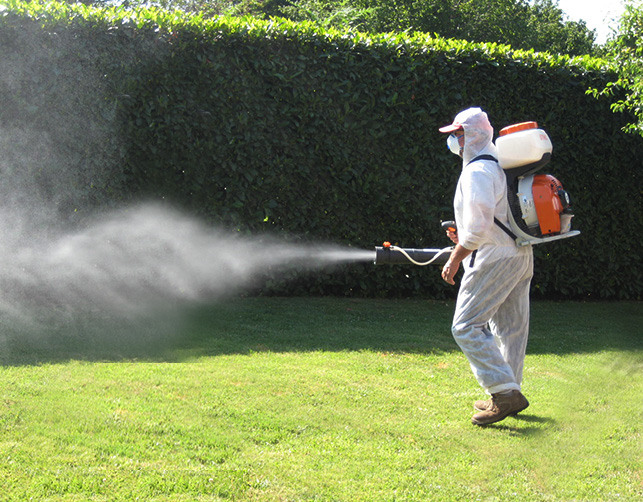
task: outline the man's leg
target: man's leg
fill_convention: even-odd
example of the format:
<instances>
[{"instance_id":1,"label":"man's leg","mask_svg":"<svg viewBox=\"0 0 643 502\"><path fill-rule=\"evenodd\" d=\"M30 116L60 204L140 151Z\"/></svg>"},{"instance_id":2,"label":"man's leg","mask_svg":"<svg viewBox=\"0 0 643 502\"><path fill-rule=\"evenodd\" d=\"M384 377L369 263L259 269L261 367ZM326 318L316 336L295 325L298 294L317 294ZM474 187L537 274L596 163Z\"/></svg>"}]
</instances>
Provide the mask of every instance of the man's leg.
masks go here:
<instances>
[{"instance_id":1,"label":"man's leg","mask_svg":"<svg viewBox=\"0 0 643 502\"><path fill-rule=\"evenodd\" d=\"M514 288L497 310L491 319L489 325L504 359L512 369L516 382L520 385L522 381L523 370L529 331L530 304L529 299L530 284L533 273L533 255L526 256L521 268L515 268L514 272L520 279Z\"/></svg>"},{"instance_id":2,"label":"man's leg","mask_svg":"<svg viewBox=\"0 0 643 502\"><path fill-rule=\"evenodd\" d=\"M522 278L522 274L518 275L511 272L524 261L524 257L515 257L509 259L497 260L480 268L466 269L461 283L453 321L452 332L455 340L469 361L473 372L480 385L490 394L513 390L521 390L513 370L504 357L492 333L488 328L489 323L507 297Z\"/></svg>"}]
</instances>

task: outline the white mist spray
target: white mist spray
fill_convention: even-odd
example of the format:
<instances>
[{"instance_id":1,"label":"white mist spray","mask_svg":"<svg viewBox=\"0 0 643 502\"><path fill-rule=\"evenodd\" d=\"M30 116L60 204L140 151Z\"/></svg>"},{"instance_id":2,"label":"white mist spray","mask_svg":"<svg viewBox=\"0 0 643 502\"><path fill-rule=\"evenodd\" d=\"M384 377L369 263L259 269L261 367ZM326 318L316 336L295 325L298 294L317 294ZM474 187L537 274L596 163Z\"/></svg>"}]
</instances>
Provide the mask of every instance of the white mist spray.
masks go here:
<instances>
[{"instance_id":1,"label":"white mist spray","mask_svg":"<svg viewBox=\"0 0 643 502\"><path fill-rule=\"evenodd\" d=\"M107 337L115 325L128 326L136 332L145 323L153 323L155 332L183 307L199 302L214 301L254 285L266 274L298 268L314 269L335 264L374 260L374 252L340 247L292 244L269 236L242 237L211 228L193 218L159 206L144 205L113 213L98 220L85 229L55 237L31 239L18 244L14 239L12 249L3 248L3 265L0 271L0 312L4 329L0 337L10 333L22 337L41 338L52 331L69 333L74 330L79 337L87 336L88 323L94 328L102 321L100 337Z\"/></svg>"}]
</instances>

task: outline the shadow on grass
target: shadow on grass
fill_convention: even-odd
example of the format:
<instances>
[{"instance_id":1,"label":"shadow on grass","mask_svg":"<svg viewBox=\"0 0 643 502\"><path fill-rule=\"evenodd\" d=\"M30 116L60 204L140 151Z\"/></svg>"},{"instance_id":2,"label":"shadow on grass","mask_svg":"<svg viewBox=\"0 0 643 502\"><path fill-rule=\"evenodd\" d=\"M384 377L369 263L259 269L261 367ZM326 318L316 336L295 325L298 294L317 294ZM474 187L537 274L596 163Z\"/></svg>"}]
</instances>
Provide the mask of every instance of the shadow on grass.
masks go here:
<instances>
[{"instance_id":1,"label":"shadow on grass","mask_svg":"<svg viewBox=\"0 0 643 502\"><path fill-rule=\"evenodd\" d=\"M458 350L449 332L453 306L449 304L427 301L363 300L340 298L246 298L223 301L212 305L187 308L169 315L165 313L145 320L101 319L92 318L68 320L57 326L42 326L38 329L5 335L0 354L0 362L5 365L20 365L71 360L86 360L90 361L131 359L178 362L205 356L268 352L350 351L368 350L392 352L432 353Z\"/></svg>"},{"instance_id":2,"label":"shadow on grass","mask_svg":"<svg viewBox=\"0 0 643 502\"><path fill-rule=\"evenodd\" d=\"M557 423L555 420L549 417L544 417L531 414L526 414L522 413L514 417L510 417L500 422L483 427L484 429L497 430L507 433L513 436L534 437L545 432Z\"/></svg>"},{"instance_id":3,"label":"shadow on grass","mask_svg":"<svg viewBox=\"0 0 643 502\"><path fill-rule=\"evenodd\" d=\"M5 327L0 333L0 365L13 366L63 362L71 360L88 361L112 361L137 359L148 360L162 360L180 345L186 320L175 316L159 316L153 319L107 319L90 315L82 318L67 319L48 323L32 323L28 325Z\"/></svg>"},{"instance_id":4,"label":"shadow on grass","mask_svg":"<svg viewBox=\"0 0 643 502\"><path fill-rule=\"evenodd\" d=\"M261 352L351 351L364 350L431 354L459 351L451 336L450 327L454 303L426 300L379 300L336 298L253 298L230 299L211 305L192 307L170 313L161 313L136 320L87 318L70 320L29 330L4 330L0 335L0 365L19 365L76 360L114 360L179 361L207 356ZM643 351L643 337L638 336L643 317L641 303L578 303L533 302L532 307L531 332L528 353L583 353L607 350Z\"/></svg>"}]
</instances>

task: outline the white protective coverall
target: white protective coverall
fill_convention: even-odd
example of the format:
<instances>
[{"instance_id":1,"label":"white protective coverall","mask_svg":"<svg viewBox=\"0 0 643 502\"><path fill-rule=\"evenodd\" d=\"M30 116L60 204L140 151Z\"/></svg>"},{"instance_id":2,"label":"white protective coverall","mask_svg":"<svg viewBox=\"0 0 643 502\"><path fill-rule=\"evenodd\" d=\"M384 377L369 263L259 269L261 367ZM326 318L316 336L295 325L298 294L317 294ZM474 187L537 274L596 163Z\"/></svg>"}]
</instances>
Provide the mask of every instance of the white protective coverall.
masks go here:
<instances>
[{"instance_id":1,"label":"white protective coverall","mask_svg":"<svg viewBox=\"0 0 643 502\"><path fill-rule=\"evenodd\" d=\"M453 337L469 361L475 377L489 395L514 389L520 391L529 329L529 292L533 269L533 255L531 246L519 247L494 221L494 217L509 228L506 176L498 163L490 160L472 160L481 155L491 155L497 159L497 152L493 141L493 131L486 114L477 107L460 112L454 121L462 125L465 135L462 172L459 179L454 199L454 207L459 243L467 249L476 251L462 262L464 271L458 295L452 328Z\"/></svg>"}]
</instances>

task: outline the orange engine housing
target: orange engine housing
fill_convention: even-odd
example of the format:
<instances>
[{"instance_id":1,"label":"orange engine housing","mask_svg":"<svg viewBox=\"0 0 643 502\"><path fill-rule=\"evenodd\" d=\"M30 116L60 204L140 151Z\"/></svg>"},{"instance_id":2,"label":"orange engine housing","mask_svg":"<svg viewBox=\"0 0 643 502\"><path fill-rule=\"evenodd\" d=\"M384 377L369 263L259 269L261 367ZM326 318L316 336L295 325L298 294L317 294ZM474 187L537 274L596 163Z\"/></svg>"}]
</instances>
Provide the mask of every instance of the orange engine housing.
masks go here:
<instances>
[{"instance_id":1,"label":"orange engine housing","mask_svg":"<svg viewBox=\"0 0 643 502\"><path fill-rule=\"evenodd\" d=\"M545 235L558 234L561 230L561 214L565 208L559 197L559 193L562 189L562 184L553 176L546 174L540 174L533 177L532 190L533 201L538 219L540 230L543 236Z\"/></svg>"}]
</instances>

